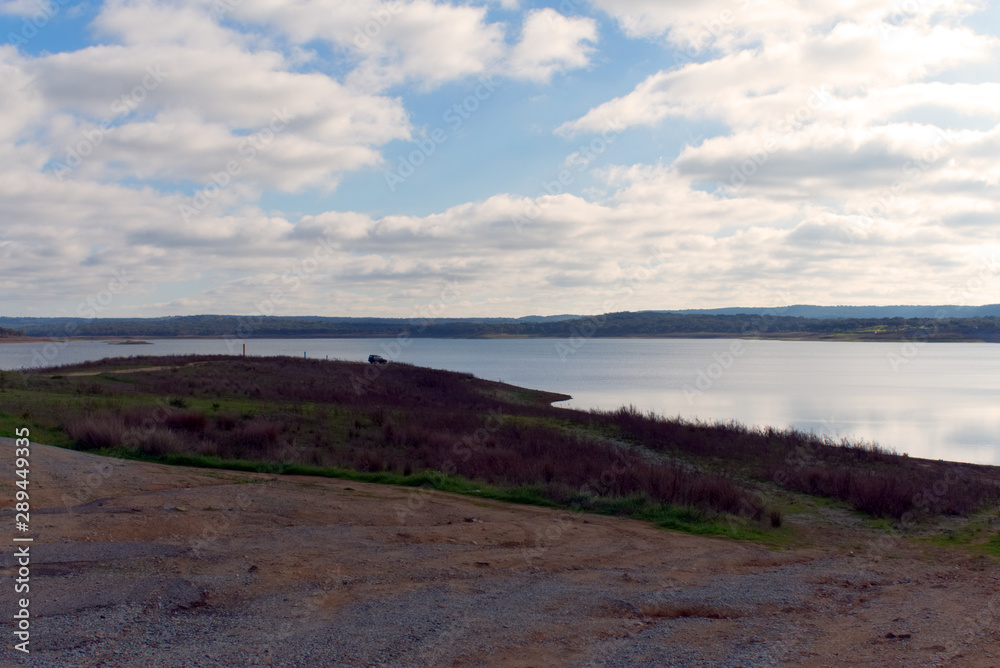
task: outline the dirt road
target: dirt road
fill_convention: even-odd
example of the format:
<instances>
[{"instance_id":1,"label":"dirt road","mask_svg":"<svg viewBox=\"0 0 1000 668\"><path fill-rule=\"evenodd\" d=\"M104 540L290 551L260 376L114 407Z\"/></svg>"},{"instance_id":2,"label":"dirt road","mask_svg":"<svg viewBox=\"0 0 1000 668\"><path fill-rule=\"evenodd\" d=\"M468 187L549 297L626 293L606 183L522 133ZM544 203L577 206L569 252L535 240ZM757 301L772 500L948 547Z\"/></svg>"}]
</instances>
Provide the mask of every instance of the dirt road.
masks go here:
<instances>
[{"instance_id":1,"label":"dirt road","mask_svg":"<svg viewBox=\"0 0 1000 668\"><path fill-rule=\"evenodd\" d=\"M198 470L116 460L35 444L31 456L31 664L12 647L14 548L3 550L3 665L64 666L856 666L1000 666L1000 580L995 559L901 542L878 543L875 535L837 520L797 527L816 546L774 551L756 544L675 534L634 521L511 505L434 492L333 480ZM13 444L3 439L9 473L0 475L6 506L13 506ZM2 511L9 536L14 536L12 507Z\"/></svg>"}]
</instances>

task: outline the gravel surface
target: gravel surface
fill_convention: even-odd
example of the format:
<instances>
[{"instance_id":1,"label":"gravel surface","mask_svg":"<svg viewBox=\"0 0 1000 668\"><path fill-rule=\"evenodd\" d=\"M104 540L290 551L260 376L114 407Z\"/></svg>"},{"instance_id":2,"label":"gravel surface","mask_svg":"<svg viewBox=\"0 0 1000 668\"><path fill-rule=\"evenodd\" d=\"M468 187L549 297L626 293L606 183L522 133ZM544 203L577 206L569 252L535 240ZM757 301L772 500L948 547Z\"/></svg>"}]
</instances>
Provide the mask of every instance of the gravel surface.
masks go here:
<instances>
[{"instance_id":1,"label":"gravel surface","mask_svg":"<svg viewBox=\"0 0 1000 668\"><path fill-rule=\"evenodd\" d=\"M633 521L567 513L400 488L340 481L197 470L111 460L35 444L32 458L33 511L34 543L31 548L31 656L15 652L10 641L0 648L0 665L125 667L228 666L850 666L999 665L1000 585L995 559L900 542L887 553L864 528L825 522L795 526L809 546L779 550L756 544L676 534ZM10 638L15 603L11 581L16 568L9 548L0 558L6 580L2 621Z\"/></svg>"}]
</instances>

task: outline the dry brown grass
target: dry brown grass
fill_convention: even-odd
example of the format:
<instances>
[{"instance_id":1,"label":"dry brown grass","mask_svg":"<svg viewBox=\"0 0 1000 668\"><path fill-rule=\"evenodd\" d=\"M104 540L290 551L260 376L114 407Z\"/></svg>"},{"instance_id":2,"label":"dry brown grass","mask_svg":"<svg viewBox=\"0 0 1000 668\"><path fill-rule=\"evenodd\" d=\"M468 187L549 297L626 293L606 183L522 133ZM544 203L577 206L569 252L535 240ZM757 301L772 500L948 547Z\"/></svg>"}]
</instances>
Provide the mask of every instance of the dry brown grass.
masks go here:
<instances>
[{"instance_id":1,"label":"dry brown grass","mask_svg":"<svg viewBox=\"0 0 1000 668\"><path fill-rule=\"evenodd\" d=\"M652 604L645 604L638 607L643 616L656 619L700 618L713 619L734 619L744 615L740 612L730 607L696 602L664 602Z\"/></svg>"}]
</instances>

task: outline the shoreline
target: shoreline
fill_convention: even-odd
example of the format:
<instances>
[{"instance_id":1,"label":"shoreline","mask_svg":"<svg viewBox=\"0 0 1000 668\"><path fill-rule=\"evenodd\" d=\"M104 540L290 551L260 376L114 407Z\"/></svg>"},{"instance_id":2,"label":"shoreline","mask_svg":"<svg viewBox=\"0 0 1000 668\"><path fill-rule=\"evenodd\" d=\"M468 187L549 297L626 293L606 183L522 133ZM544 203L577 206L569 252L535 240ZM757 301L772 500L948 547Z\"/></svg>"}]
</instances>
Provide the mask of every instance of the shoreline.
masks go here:
<instances>
[{"instance_id":1,"label":"shoreline","mask_svg":"<svg viewBox=\"0 0 1000 668\"><path fill-rule=\"evenodd\" d=\"M603 336L584 337L588 340L644 340L677 339L700 340L706 339L836 343L844 342L895 343L912 343L916 341L923 343L1000 343L979 338L938 338L917 336L887 337L852 335L819 335L797 334L766 336L740 336L723 333L681 333L666 335ZM137 345L152 344L156 341L205 340L225 340L232 337L224 336L193 336L147 336L142 340L101 337L74 337L28 336L0 338L0 345L10 343L42 343L105 342L112 345ZM395 336L349 336L327 335L295 336L257 336L239 341L269 340L397 340L401 335L413 339L442 340L563 340L574 337L558 336L489 335L470 337L416 337L402 332Z\"/></svg>"}]
</instances>

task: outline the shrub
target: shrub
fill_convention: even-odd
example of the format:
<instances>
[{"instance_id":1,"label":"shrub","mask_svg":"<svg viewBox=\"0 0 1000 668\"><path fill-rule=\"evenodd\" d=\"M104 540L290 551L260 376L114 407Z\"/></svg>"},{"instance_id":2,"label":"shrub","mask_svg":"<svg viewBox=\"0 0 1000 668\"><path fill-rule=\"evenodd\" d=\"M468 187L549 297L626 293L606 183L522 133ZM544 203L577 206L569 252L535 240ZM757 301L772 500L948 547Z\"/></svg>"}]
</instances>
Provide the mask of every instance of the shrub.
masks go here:
<instances>
[{"instance_id":1,"label":"shrub","mask_svg":"<svg viewBox=\"0 0 1000 668\"><path fill-rule=\"evenodd\" d=\"M203 414L191 411L186 411L169 414L164 421L166 426L170 429L197 432L204 432L208 425L208 420Z\"/></svg>"},{"instance_id":2,"label":"shrub","mask_svg":"<svg viewBox=\"0 0 1000 668\"><path fill-rule=\"evenodd\" d=\"M126 430L124 422L119 416L108 414L93 414L88 416L70 421L66 426L66 431L73 440L77 447L84 450L121 447L125 440Z\"/></svg>"},{"instance_id":3,"label":"shrub","mask_svg":"<svg viewBox=\"0 0 1000 668\"><path fill-rule=\"evenodd\" d=\"M360 471L367 472L379 472L390 469L382 453L369 449L365 449L356 452L352 463L354 468Z\"/></svg>"},{"instance_id":4,"label":"shrub","mask_svg":"<svg viewBox=\"0 0 1000 668\"><path fill-rule=\"evenodd\" d=\"M220 444L220 453L225 456L250 459L272 460L276 457L278 449L278 440L283 426L276 421L263 418L254 418L226 433Z\"/></svg>"},{"instance_id":5,"label":"shrub","mask_svg":"<svg viewBox=\"0 0 1000 668\"><path fill-rule=\"evenodd\" d=\"M224 431L231 431L239 424L241 417L235 413L230 411L220 412L215 418L214 421L215 428Z\"/></svg>"},{"instance_id":6,"label":"shrub","mask_svg":"<svg viewBox=\"0 0 1000 668\"><path fill-rule=\"evenodd\" d=\"M155 456L185 452L190 450L188 441L181 435L172 431L161 429L157 429L150 432L143 434L136 446L138 451L146 455Z\"/></svg>"},{"instance_id":7,"label":"shrub","mask_svg":"<svg viewBox=\"0 0 1000 668\"><path fill-rule=\"evenodd\" d=\"M157 423L158 409L145 406L132 406L122 411L121 416L126 426L131 429L140 428L152 429Z\"/></svg>"},{"instance_id":8,"label":"shrub","mask_svg":"<svg viewBox=\"0 0 1000 668\"><path fill-rule=\"evenodd\" d=\"M758 479L772 481L796 491L839 499L872 516L900 519L905 515L936 513L967 514L1000 500L1000 489L990 483L944 466L928 466L889 451L869 442L832 441L794 430L750 429L736 423L718 424L691 423L643 414L633 407L625 407L612 412L591 412L597 421L617 427L624 437L638 442L650 449L718 459Z\"/></svg>"}]
</instances>

